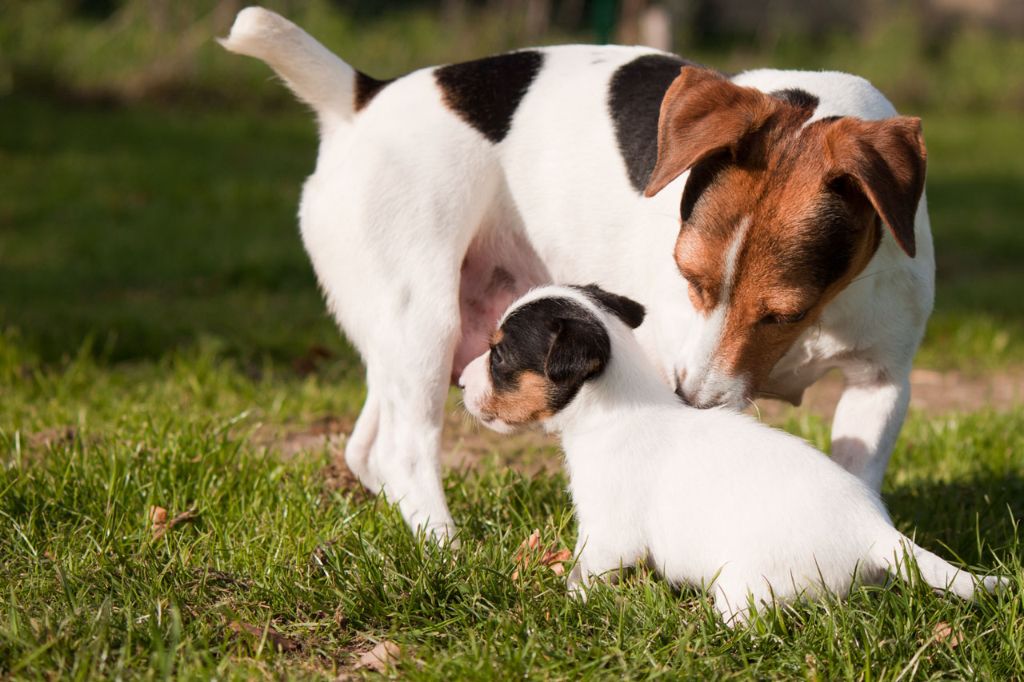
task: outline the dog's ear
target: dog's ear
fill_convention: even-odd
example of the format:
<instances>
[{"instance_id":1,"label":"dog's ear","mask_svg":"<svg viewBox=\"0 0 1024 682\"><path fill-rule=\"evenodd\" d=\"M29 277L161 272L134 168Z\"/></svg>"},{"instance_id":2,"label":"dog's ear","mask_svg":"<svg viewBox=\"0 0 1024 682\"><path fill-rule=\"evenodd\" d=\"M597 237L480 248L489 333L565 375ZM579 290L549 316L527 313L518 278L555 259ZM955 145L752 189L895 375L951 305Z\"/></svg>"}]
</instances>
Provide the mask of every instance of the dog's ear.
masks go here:
<instances>
[{"instance_id":1,"label":"dog's ear","mask_svg":"<svg viewBox=\"0 0 1024 682\"><path fill-rule=\"evenodd\" d=\"M578 288L605 309L614 314L632 329L638 328L644 320L646 312L644 306L630 298L609 292L594 284Z\"/></svg>"},{"instance_id":2,"label":"dog's ear","mask_svg":"<svg viewBox=\"0 0 1024 682\"><path fill-rule=\"evenodd\" d=\"M603 325L595 319L560 318L552 321L551 326L553 337L545 363L545 373L553 384L568 387L577 387L587 380L600 374L607 365L611 353L609 336Z\"/></svg>"},{"instance_id":3,"label":"dog's ear","mask_svg":"<svg viewBox=\"0 0 1024 682\"><path fill-rule=\"evenodd\" d=\"M825 148L832 168L832 180L849 179L868 200L881 218L888 226L900 247L912 258L916 252L914 221L918 205L923 192L926 172L926 150L919 118L902 116L878 121L868 121L844 117L834 122L827 132Z\"/></svg>"},{"instance_id":4,"label":"dog's ear","mask_svg":"<svg viewBox=\"0 0 1024 682\"><path fill-rule=\"evenodd\" d=\"M707 157L727 149L735 149L745 136L761 127L778 105L768 96L754 89L735 85L712 70L685 65L664 95L659 115L657 161L644 193L648 197L652 197L680 175Z\"/></svg>"}]
</instances>

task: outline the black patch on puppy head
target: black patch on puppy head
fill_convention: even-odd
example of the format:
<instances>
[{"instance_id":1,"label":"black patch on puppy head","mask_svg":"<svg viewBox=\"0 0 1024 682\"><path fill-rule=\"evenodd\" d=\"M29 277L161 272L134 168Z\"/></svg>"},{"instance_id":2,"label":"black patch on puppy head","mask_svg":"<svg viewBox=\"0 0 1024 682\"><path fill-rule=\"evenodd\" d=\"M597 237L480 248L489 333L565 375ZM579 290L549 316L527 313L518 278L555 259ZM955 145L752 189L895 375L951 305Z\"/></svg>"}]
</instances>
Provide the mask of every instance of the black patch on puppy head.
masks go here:
<instances>
[{"instance_id":1,"label":"black patch on puppy head","mask_svg":"<svg viewBox=\"0 0 1024 682\"><path fill-rule=\"evenodd\" d=\"M391 83L395 79L381 80L375 79L361 72L356 71L355 82L355 103L354 107L357 112L361 110L375 97L378 92Z\"/></svg>"},{"instance_id":2,"label":"black patch on puppy head","mask_svg":"<svg viewBox=\"0 0 1024 682\"><path fill-rule=\"evenodd\" d=\"M770 96L788 103L798 108L814 111L817 107L819 103L819 98L802 89L796 88L790 88L774 91L769 94Z\"/></svg>"},{"instance_id":3,"label":"black patch on puppy head","mask_svg":"<svg viewBox=\"0 0 1024 682\"><path fill-rule=\"evenodd\" d=\"M610 82L608 101L609 110L614 124L619 149L625 163L630 182L638 194L642 194L653 171L657 158L657 136L660 107L666 91L680 72L681 67L691 63L673 55L651 54L639 57L619 67L614 73Z\"/></svg>"},{"instance_id":4,"label":"black patch on puppy head","mask_svg":"<svg viewBox=\"0 0 1024 682\"><path fill-rule=\"evenodd\" d=\"M611 358L611 342L604 325L584 307L570 299L552 297L532 301L513 311L501 326L500 340L491 348L490 369L492 384L496 393L513 392L519 389L523 377L530 374L544 377L547 382L547 412L554 414L565 407L578 393L584 382L601 374Z\"/></svg>"},{"instance_id":5,"label":"black patch on puppy head","mask_svg":"<svg viewBox=\"0 0 1024 682\"><path fill-rule=\"evenodd\" d=\"M520 51L437 68L435 78L442 91L445 103L462 119L494 143L498 143L508 134L515 111L541 68L544 56L538 51Z\"/></svg>"},{"instance_id":6,"label":"black patch on puppy head","mask_svg":"<svg viewBox=\"0 0 1024 682\"><path fill-rule=\"evenodd\" d=\"M614 314L628 326L634 330L642 324L646 314L644 306L630 298L609 292L603 289L596 284L588 284L590 285L573 287L584 293L606 310Z\"/></svg>"}]
</instances>

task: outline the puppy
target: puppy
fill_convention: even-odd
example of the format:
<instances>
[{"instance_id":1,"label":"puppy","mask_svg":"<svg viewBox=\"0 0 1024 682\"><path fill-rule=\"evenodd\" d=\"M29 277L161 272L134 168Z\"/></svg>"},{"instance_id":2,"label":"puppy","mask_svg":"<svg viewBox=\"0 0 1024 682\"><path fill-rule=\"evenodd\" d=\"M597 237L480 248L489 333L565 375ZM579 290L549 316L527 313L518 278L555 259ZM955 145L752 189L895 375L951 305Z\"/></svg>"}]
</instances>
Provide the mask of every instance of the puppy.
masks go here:
<instances>
[{"instance_id":1,"label":"puppy","mask_svg":"<svg viewBox=\"0 0 1024 682\"><path fill-rule=\"evenodd\" d=\"M645 560L672 583L708 588L725 623L744 622L758 605L848 592L855 578L876 584L892 573L908 576L904 555L912 555L923 579L933 588L971 599L978 585L990 591L1003 583L1003 578L976 578L913 543L894 528L877 493L803 440L723 408L697 410L681 402L646 359L632 332L645 318L642 305L593 286L579 288L549 286L533 290L514 303L502 317L488 351L470 363L461 378L466 408L487 426L502 433L536 422L561 436L579 528L576 565L569 577L569 589L580 594L598 577Z\"/></svg>"}]
</instances>

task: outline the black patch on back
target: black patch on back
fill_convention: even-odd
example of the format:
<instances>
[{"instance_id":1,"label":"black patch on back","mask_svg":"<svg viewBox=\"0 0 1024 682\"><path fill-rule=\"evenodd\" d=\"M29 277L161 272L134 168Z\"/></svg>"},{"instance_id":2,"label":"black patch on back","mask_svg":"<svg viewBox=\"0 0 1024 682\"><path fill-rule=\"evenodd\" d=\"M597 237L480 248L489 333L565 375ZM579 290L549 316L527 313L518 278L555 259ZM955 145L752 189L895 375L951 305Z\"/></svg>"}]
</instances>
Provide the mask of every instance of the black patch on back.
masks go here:
<instances>
[{"instance_id":1,"label":"black patch on back","mask_svg":"<svg viewBox=\"0 0 1024 682\"><path fill-rule=\"evenodd\" d=\"M435 78L442 91L446 104L464 120L493 143L498 143L508 134L515 111L541 68L544 56L538 51L520 51L442 67L435 70Z\"/></svg>"},{"instance_id":2,"label":"black patch on back","mask_svg":"<svg viewBox=\"0 0 1024 682\"><path fill-rule=\"evenodd\" d=\"M361 72L356 71L355 82L355 111L360 111L369 103L378 92L392 82L395 79L383 80L383 81L375 79Z\"/></svg>"},{"instance_id":3,"label":"black patch on back","mask_svg":"<svg viewBox=\"0 0 1024 682\"><path fill-rule=\"evenodd\" d=\"M638 193L642 193L653 171L657 158L657 141L658 121L661 104L668 87L679 74L681 67L690 63L678 57L660 54L652 54L639 57L619 67L612 76L609 89L608 105L613 122L620 152L625 163L631 184Z\"/></svg>"},{"instance_id":4,"label":"black patch on back","mask_svg":"<svg viewBox=\"0 0 1024 682\"><path fill-rule=\"evenodd\" d=\"M528 371L547 377L551 386L551 392L548 396L548 407L553 413L561 410L576 396L584 382L601 374L611 357L611 341L604 326L589 310L569 299L552 297L532 301L513 311L501 326L502 334L501 341L493 347L490 359L490 372L492 382L496 391L515 390L522 373Z\"/></svg>"},{"instance_id":5,"label":"black patch on back","mask_svg":"<svg viewBox=\"0 0 1024 682\"><path fill-rule=\"evenodd\" d=\"M768 94L772 97L784 101L798 108L811 110L812 111L816 109L819 103L819 99L810 93L802 89L796 88L777 90Z\"/></svg>"}]
</instances>

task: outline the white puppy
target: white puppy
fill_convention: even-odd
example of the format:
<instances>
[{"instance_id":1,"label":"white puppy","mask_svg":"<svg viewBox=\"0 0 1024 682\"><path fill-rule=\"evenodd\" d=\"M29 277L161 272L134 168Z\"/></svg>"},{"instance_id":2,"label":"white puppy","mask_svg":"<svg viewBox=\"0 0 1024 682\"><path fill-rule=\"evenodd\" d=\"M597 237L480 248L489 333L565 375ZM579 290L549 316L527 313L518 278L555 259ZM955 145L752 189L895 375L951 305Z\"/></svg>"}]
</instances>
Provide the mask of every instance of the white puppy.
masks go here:
<instances>
[{"instance_id":1,"label":"white puppy","mask_svg":"<svg viewBox=\"0 0 1024 682\"><path fill-rule=\"evenodd\" d=\"M845 596L855 578L877 583L890 573L907 576L904 556L912 556L924 580L932 587L971 599L979 580L913 543L893 527L877 493L803 440L726 409L697 410L682 403L647 360L631 331L643 321L644 309L637 302L591 287L545 287L533 290L514 303L501 319L489 351L470 363L461 378L467 410L491 428L504 432L537 420L562 439L579 526L577 564L569 578L569 588L580 592L597 577L646 560L671 583L708 587L725 622L747 619L751 606L818 597L827 592ZM1001 578L986 578L979 583L989 591L1003 583Z\"/></svg>"}]
</instances>

